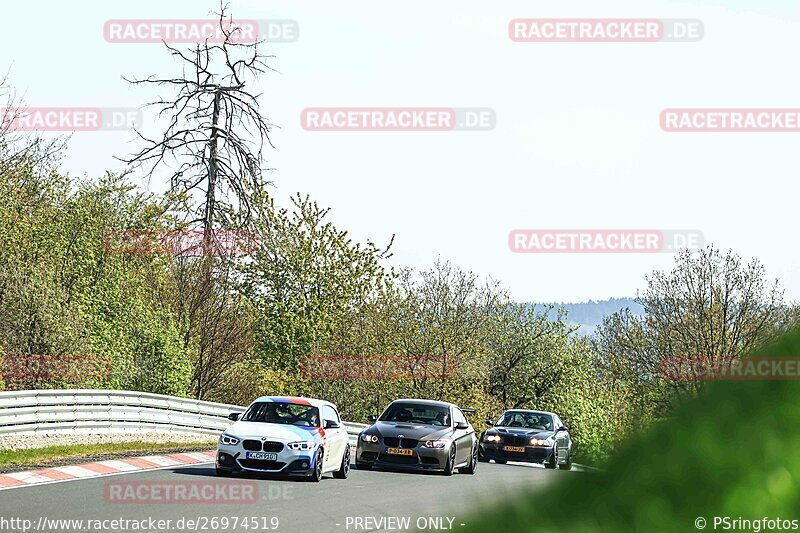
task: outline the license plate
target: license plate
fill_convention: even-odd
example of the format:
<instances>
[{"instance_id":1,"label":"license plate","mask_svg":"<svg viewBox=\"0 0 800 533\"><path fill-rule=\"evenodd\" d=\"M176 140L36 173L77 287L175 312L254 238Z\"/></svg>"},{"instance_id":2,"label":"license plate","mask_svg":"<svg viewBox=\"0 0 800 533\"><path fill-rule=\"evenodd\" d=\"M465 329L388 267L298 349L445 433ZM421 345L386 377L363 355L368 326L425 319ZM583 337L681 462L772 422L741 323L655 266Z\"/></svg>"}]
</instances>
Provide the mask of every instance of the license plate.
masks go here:
<instances>
[{"instance_id":1,"label":"license plate","mask_svg":"<svg viewBox=\"0 0 800 533\"><path fill-rule=\"evenodd\" d=\"M408 456L412 456L413 454L413 450L411 449L391 448L387 448L386 451L387 454L401 455Z\"/></svg>"},{"instance_id":2,"label":"license plate","mask_svg":"<svg viewBox=\"0 0 800 533\"><path fill-rule=\"evenodd\" d=\"M259 452L246 452L246 459L260 460L273 461L277 460L277 453Z\"/></svg>"},{"instance_id":3,"label":"license plate","mask_svg":"<svg viewBox=\"0 0 800 533\"><path fill-rule=\"evenodd\" d=\"M504 446L504 451L515 452L523 453L525 452L525 448L524 447L514 446Z\"/></svg>"}]
</instances>

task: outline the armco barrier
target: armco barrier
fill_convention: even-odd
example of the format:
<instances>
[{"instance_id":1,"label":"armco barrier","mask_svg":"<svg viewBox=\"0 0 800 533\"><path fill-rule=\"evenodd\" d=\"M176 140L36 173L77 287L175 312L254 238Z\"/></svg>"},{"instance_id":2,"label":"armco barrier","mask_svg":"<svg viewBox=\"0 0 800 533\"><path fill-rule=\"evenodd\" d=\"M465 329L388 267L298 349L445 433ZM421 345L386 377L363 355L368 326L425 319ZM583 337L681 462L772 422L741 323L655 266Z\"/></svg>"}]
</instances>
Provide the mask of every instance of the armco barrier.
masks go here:
<instances>
[{"instance_id":1,"label":"armco barrier","mask_svg":"<svg viewBox=\"0 0 800 533\"><path fill-rule=\"evenodd\" d=\"M231 424L226 415L232 412L244 411L244 407L233 405L195 400L164 395L129 391L76 389L72 390L37 390L0 392L0 435L19 434L102 433L176 432L209 435L217 435ZM367 425L344 422L352 440Z\"/></svg>"}]
</instances>

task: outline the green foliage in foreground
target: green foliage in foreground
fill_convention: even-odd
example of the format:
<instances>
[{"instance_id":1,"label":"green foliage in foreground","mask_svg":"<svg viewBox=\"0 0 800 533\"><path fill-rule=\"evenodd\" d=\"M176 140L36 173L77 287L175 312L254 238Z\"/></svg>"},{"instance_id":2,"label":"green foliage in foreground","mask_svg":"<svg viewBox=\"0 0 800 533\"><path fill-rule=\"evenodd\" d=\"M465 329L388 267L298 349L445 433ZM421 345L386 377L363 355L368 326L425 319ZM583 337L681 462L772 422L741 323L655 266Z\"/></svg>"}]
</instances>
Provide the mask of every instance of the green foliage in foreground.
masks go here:
<instances>
[{"instance_id":1,"label":"green foliage in foreground","mask_svg":"<svg viewBox=\"0 0 800 533\"><path fill-rule=\"evenodd\" d=\"M89 445L69 445L51 446L43 448L8 450L0 450L0 468L24 467L28 465L39 465L51 461L72 458L93 457L103 455L119 455L142 454L175 450L182 450L201 447L213 447L215 439L205 440L198 438L198 442L168 442L156 443L136 441L132 442L95 444Z\"/></svg>"},{"instance_id":2,"label":"green foliage in foreground","mask_svg":"<svg viewBox=\"0 0 800 533\"><path fill-rule=\"evenodd\" d=\"M695 531L695 520L700 516L707 520L706 530L713 530L715 516L759 520L763 517L793 519L800 518L800 407L796 401L800 396L800 380L713 382L703 396L680 405L667 420L628 440L600 474L552 472L563 481L548 492L528 495L467 522L470 531ZM796 357L800 355L800 331L796 331L753 355L779 357Z\"/></svg>"}]
</instances>

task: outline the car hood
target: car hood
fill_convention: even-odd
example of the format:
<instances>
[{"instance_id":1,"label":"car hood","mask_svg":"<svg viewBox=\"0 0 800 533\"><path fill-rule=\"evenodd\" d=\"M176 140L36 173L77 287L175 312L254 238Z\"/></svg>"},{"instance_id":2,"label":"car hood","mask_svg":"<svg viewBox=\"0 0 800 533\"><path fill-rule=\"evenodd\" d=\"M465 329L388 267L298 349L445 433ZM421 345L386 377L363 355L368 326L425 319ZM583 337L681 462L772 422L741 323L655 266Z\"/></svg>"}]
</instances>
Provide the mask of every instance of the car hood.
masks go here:
<instances>
[{"instance_id":1,"label":"car hood","mask_svg":"<svg viewBox=\"0 0 800 533\"><path fill-rule=\"evenodd\" d=\"M225 434L241 438L258 438L265 437L269 439L288 442L314 440L319 442L324 436L324 432L321 428L303 427L284 424L279 424L255 422L236 421L225 430Z\"/></svg>"},{"instance_id":2,"label":"car hood","mask_svg":"<svg viewBox=\"0 0 800 533\"><path fill-rule=\"evenodd\" d=\"M508 427L495 427L485 431L486 435L498 434L503 435L521 436L531 438L546 439L555 435L555 432L550 430L543 430L526 428Z\"/></svg>"},{"instance_id":3,"label":"car hood","mask_svg":"<svg viewBox=\"0 0 800 533\"><path fill-rule=\"evenodd\" d=\"M415 424L395 422L382 422L378 421L367 429L372 433L376 432L385 437L398 437L401 435L405 438L420 440L434 440L448 435L452 432L452 428L448 427L442 427L420 424Z\"/></svg>"}]
</instances>

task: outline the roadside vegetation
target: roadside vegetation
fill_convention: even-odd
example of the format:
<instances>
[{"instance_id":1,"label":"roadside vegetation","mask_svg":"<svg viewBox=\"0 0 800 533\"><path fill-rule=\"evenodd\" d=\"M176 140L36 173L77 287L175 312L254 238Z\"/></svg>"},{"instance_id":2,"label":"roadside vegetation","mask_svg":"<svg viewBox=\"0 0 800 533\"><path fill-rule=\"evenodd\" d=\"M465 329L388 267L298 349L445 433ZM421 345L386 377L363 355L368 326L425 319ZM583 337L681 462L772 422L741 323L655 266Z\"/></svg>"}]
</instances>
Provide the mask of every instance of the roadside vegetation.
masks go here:
<instances>
[{"instance_id":1,"label":"roadside vegetation","mask_svg":"<svg viewBox=\"0 0 800 533\"><path fill-rule=\"evenodd\" d=\"M800 393L800 382L793 380L774 381L755 380L751 381L720 381L709 384L702 397L681 400L669 416L645 429L625 443L590 484L574 475L562 477L561 483L547 491L520 497L467 520L469 531L497 532L499 522L505 531L653 531L740 530L797 529L798 480L800 476L800 451L796 429L800 426L800 413L794 400ZM800 331L796 331L752 353L752 357L800 358ZM771 527L760 521L766 517L772 521Z\"/></svg>"},{"instance_id":2,"label":"roadside vegetation","mask_svg":"<svg viewBox=\"0 0 800 533\"><path fill-rule=\"evenodd\" d=\"M784 301L779 284L768 279L763 265L713 247L677 254L673 271L652 273L636 301L645 308L642 316L623 311L608 317L594 339L574 335L564 310L515 302L502 286L440 258L423 270L388 268L394 236L378 235L373 242L354 242L346 230L330 223L328 209L301 192L287 205L277 205L264 176L271 124L258 110L258 98L247 92L248 83L270 71L257 46L226 43L180 53L169 49L182 68L134 85L145 89L154 83L165 100L161 102L169 126L127 159L131 166L126 174L83 179L61 173L58 162L65 143L0 128L0 386L6 390L38 388L108 388L154 392L243 405L262 394L310 395L337 402L345 419L360 422L398 396L447 400L478 411L472 421L477 429L509 407L554 410L570 425L577 462L600 464L625 437L669 415L680 401L704 393L703 383L672 381L658 372L660 361L668 355L738 357L800 323L797 306ZM164 246L162 235L186 235L199 232L201 240L190 250ZM171 184L163 195L148 194L139 185L143 176ZM219 241L224 231L245 237L244 246L234 250ZM18 105L8 84L0 85L8 109ZM197 113L168 115L179 109L197 109Z\"/></svg>"}]
</instances>

